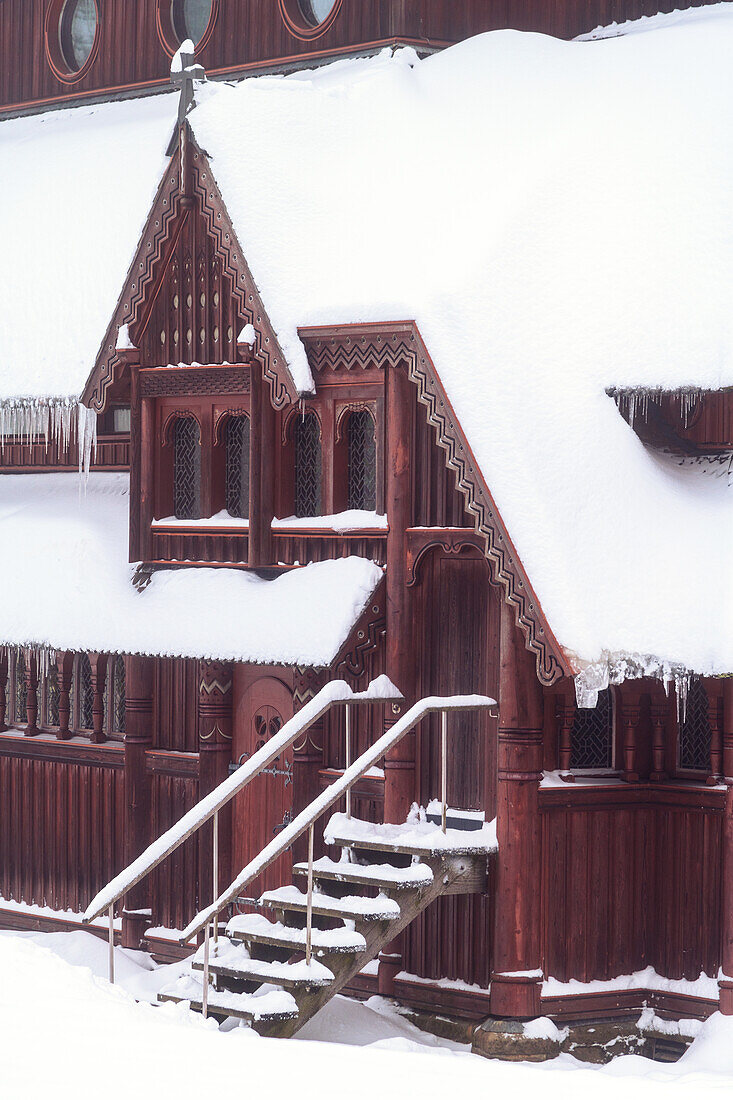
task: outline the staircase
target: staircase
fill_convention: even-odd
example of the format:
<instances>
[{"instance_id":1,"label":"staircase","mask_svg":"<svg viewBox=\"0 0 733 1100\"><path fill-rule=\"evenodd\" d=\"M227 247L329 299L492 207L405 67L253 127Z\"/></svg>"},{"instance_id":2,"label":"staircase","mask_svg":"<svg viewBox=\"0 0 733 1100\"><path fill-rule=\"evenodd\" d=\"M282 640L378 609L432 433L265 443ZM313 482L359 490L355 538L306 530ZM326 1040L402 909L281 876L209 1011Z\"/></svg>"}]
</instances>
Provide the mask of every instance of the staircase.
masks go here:
<instances>
[{"instance_id":1,"label":"staircase","mask_svg":"<svg viewBox=\"0 0 733 1100\"><path fill-rule=\"evenodd\" d=\"M308 893L290 885L265 893L259 903L275 917L272 921L262 914L235 915L209 950L209 986L204 997L204 946L200 947L192 961L190 972L181 976L172 988L158 995L161 1001L190 1002L191 1008L219 1018L234 1017L243 1020L263 1036L291 1037L438 896L485 891L488 856L496 847L491 825L472 832L441 828L424 821L378 826L336 813L324 833L328 844L341 852L338 858L323 857L310 865L312 887L309 928ZM308 881L309 863L299 863L293 868L296 879Z\"/></svg>"}]
</instances>

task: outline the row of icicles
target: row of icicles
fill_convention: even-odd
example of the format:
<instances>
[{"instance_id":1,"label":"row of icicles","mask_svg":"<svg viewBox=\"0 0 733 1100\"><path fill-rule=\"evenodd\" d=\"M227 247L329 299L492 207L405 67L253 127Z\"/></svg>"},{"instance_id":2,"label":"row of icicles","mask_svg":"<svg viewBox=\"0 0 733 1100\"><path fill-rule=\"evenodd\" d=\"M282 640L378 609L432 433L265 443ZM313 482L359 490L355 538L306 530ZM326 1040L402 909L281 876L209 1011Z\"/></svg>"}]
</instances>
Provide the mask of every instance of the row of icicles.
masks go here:
<instances>
[{"instance_id":1,"label":"row of icicles","mask_svg":"<svg viewBox=\"0 0 733 1100\"><path fill-rule=\"evenodd\" d=\"M10 441L29 444L43 440L47 450L51 443L57 444L60 451L67 452L71 444L78 443L79 471L86 477L89 472L92 456L96 458L97 440L97 416L95 411L85 406L76 398L41 398L37 399L12 399L0 402L0 453L4 450L6 443Z\"/></svg>"}]
</instances>

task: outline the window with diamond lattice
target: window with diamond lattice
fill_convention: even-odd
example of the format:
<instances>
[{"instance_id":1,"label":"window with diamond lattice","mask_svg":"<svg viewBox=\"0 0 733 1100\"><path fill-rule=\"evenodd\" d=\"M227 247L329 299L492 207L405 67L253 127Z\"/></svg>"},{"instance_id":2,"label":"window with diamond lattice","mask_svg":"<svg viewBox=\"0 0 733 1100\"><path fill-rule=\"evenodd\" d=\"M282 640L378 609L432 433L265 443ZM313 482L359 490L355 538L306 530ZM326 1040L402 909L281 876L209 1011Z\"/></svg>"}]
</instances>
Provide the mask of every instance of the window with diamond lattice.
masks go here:
<instances>
[{"instance_id":1,"label":"window with diamond lattice","mask_svg":"<svg viewBox=\"0 0 733 1100\"><path fill-rule=\"evenodd\" d=\"M47 726L56 727L59 725L59 694L57 668L54 662L50 662L45 676L44 685L45 696L44 713L44 721Z\"/></svg>"},{"instance_id":2,"label":"window with diamond lattice","mask_svg":"<svg viewBox=\"0 0 733 1100\"><path fill-rule=\"evenodd\" d=\"M685 716L680 728L679 743L679 767L683 769L709 771L710 767L710 754L711 732L709 717L707 692L699 678L691 682L688 692L685 709Z\"/></svg>"},{"instance_id":3,"label":"window with diamond lattice","mask_svg":"<svg viewBox=\"0 0 733 1100\"><path fill-rule=\"evenodd\" d=\"M25 672L26 670L25 658L23 652L17 652L15 663L14 719L16 723L23 724L27 722L27 689Z\"/></svg>"},{"instance_id":4,"label":"window with diamond lattice","mask_svg":"<svg viewBox=\"0 0 733 1100\"><path fill-rule=\"evenodd\" d=\"M111 731L118 733L125 733L126 705L126 688L124 659L120 656L113 658L111 682L111 694L112 712Z\"/></svg>"},{"instance_id":5,"label":"window with diamond lattice","mask_svg":"<svg viewBox=\"0 0 733 1100\"><path fill-rule=\"evenodd\" d=\"M317 417L312 412L296 416L294 432L295 454L295 515L299 517L318 516L321 511L321 462L320 429Z\"/></svg>"},{"instance_id":6,"label":"window with diamond lattice","mask_svg":"<svg viewBox=\"0 0 733 1100\"><path fill-rule=\"evenodd\" d=\"M174 516L181 519L200 519L201 481L201 450L199 426L194 418L181 416L175 421L174 432Z\"/></svg>"},{"instance_id":7,"label":"window with diamond lattice","mask_svg":"<svg viewBox=\"0 0 733 1100\"><path fill-rule=\"evenodd\" d=\"M77 658L77 670L78 728L86 730L93 729L93 702L92 671L88 655L84 653Z\"/></svg>"},{"instance_id":8,"label":"window with diamond lattice","mask_svg":"<svg viewBox=\"0 0 733 1100\"><path fill-rule=\"evenodd\" d=\"M376 507L376 453L375 426L371 414L365 410L351 412L348 422L348 496L347 508L374 511Z\"/></svg>"},{"instance_id":9,"label":"window with diamond lattice","mask_svg":"<svg viewBox=\"0 0 733 1100\"><path fill-rule=\"evenodd\" d=\"M610 689L599 692L597 706L591 709L578 708L571 732L571 768L580 769L611 768L613 764L613 702Z\"/></svg>"},{"instance_id":10,"label":"window with diamond lattice","mask_svg":"<svg viewBox=\"0 0 733 1100\"><path fill-rule=\"evenodd\" d=\"M249 513L249 469L250 447L250 418L245 415L231 416L226 425L226 507L229 514L234 517L247 518Z\"/></svg>"}]
</instances>

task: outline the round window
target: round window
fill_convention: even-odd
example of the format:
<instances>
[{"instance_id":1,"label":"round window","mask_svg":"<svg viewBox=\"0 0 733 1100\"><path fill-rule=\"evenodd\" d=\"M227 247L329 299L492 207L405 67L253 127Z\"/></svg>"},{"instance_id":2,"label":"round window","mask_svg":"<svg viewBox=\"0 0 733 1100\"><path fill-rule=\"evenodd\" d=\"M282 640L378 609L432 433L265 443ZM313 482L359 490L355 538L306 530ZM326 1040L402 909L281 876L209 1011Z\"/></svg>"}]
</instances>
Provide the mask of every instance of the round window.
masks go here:
<instances>
[{"instance_id":1,"label":"round window","mask_svg":"<svg viewBox=\"0 0 733 1100\"><path fill-rule=\"evenodd\" d=\"M97 31L98 17L97 6L95 0L66 0L61 11L59 23L59 47L64 62L70 72L77 72L82 69L92 52Z\"/></svg>"},{"instance_id":2,"label":"round window","mask_svg":"<svg viewBox=\"0 0 733 1100\"><path fill-rule=\"evenodd\" d=\"M299 7L304 20L312 27L317 27L327 19L335 5L335 0L299 0Z\"/></svg>"},{"instance_id":3,"label":"round window","mask_svg":"<svg viewBox=\"0 0 733 1100\"><path fill-rule=\"evenodd\" d=\"M210 21L213 4L213 0L172 0L171 7L171 22L175 35L180 43L190 38L197 46L205 34Z\"/></svg>"}]
</instances>

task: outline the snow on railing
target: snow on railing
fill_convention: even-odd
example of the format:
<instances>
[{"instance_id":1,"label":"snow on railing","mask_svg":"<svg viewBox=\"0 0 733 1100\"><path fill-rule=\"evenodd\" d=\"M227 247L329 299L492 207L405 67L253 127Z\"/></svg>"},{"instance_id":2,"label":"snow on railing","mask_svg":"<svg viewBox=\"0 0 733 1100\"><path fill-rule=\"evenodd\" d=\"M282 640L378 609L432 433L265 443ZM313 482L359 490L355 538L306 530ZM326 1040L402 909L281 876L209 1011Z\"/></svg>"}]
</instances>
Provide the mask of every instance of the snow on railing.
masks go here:
<instances>
[{"instance_id":1,"label":"snow on railing","mask_svg":"<svg viewBox=\"0 0 733 1100\"><path fill-rule=\"evenodd\" d=\"M175 824L155 841L136 859L98 892L85 911L82 923L92 921L110 907L226 805L241 790L297 739L333 705L345 704L376 703L399 700L404 698L384 674L371 682L364 692L354 692L344 680L335 680L328 683L261 748L244 764L193 807Z\"/></svg>"},{"instance_id":2,"label":"snow on railing","mask_svg":"<svg viewBox=\"0 0 733 1100\"><path fill-rule=\"evenodd\" d=\"M496 706L496 701L486 696L470 695L446 697L427 697L419 701L352 764L266 846L242 871L226 890L209 906L198 913L181 934L180 942L185 943L204 928L208 945L208 925L228 903L234 900L251 881L258 876L294 843L306 830L310 830L309 843L309 898L312 890L311 872L313 824L327 809L345 795L355 783L429 713L442 713L443 805L443 831L445 831L445 806L446 716L449 711L483 710Z\"/></svg>"}]
</instances>

